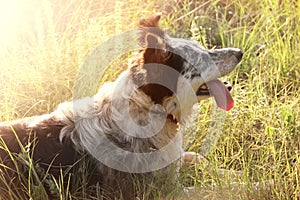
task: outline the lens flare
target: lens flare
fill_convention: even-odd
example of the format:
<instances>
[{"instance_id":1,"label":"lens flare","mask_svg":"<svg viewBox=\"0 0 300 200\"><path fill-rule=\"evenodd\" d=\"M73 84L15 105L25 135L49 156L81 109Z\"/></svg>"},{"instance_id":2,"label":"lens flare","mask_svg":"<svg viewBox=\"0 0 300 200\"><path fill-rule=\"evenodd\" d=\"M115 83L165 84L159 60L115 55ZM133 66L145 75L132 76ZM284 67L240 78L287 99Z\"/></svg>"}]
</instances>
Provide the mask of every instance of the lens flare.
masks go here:
<instances>
[{"instance_id":1,"label":"lens flare","mask_svg":"<svg viewBox=\"0 0 300 200\"><path fill-rule=\"evenodd\" d=\"M13 0L0 0L0 29L1 27L0 36L0 43L1 47L9 46L13 46L21 32L21 31L26 23L26 19L28 18L28 12L27 12L30 7L32 1L26 0L27 1Z\"/></svg>"}]
</instances>

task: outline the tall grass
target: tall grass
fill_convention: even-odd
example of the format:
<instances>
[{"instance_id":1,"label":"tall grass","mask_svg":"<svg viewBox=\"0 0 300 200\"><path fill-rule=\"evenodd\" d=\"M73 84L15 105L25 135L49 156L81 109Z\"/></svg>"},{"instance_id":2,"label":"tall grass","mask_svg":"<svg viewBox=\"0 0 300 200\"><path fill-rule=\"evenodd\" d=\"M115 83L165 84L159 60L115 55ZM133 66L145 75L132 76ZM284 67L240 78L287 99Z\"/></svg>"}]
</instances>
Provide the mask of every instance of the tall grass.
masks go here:
<instances>
[{"instance_id":1,"label":"tall grass","mask_svg":"<svg viewBox=\"0 0 300 200\"><path fill-rule=\"evenodd\" d=\"M206 157L210 164L197 165L182 173L186 184L197 188L193 194L195 199L199 198L234 199L300 199L300 127L299 122L300 108L299 104L300 84L300 8L299 1L250 0L219 1L215 0L201 1L142 1L130 0L125 2L104 0L98 1L60 0L54 1L44 0L36 5L36 12L32 19L31 29L24 31L15 45L8 48L0 48L0 103L0 120L8 120L50 112L61 102L72 98L72 91L78 70L88 53L104 41L117 34L134 29L139 19L161 11L163 15L161 25L171 35L178 35L192 38L208 48L233 46L243 49L244 57L241 65L228 78L234 85L233 96L235 100L235 108L227 114L221 137L213 150ZM211 101L202 102L192 125L186 132L186 139L194 141L187 149L199 152L211 120L210 115ZM50 178L53 187L61 191L60 199L92 199L78 183L78 190L71 191L67 188L62 188L62 181ZM41 188L33 193L35 186L28 180L27 193L34 199L42 199L44 194ZM115 73L124 69L115 64L113 69L108 69L105 80L115 79ZM230 173L220 174L219 168L235 171L240 170L243 174L235 174L233 178ZM84 181L87 172L82 171L78 178ZM10 191L10 198L17 199L21 196ZM96 189L93 198L101 196L100 191ZM0 194L0 198L7 199L7 197Z\"/></svg>"}]
</instances>

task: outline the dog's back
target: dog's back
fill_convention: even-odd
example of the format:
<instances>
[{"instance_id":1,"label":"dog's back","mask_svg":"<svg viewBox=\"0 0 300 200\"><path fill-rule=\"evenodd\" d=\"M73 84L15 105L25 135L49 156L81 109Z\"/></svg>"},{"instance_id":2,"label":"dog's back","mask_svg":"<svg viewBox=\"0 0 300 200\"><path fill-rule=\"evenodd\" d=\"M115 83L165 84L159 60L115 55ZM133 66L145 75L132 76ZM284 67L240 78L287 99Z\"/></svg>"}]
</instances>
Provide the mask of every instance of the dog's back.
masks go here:
<instances>
[{"instance_id":1,"label":"dog's back","mask_svg":"<svg viewBox=\"0 0 300 200\"><path fill-rule=\"evenodd\" d=\"M70 165L74 163L73 156L69 155L74 155L75 151L71 144L67 142L63 143L59 140L59 134L64 125L64 124L53 116L48 114L46 115L38 116L21 119L13 121L5 122L0 123L0 135L7 149L3 148L1 149L0 154L3 161L10 160L9 155L7 151L8 150L12 153L20 153L24 150L31 150L33 154L33 159L37 160L41 163L47 165L51 164L56 166L65 165Z\"/></svg>"},{"instance_id":2,"label":"dog's back","mask_svg":"<svg viewBox=\"0 0 300 200\"><path fill-rule=\"evenodd\" d=\"M47 174L51 174L58 179L66 169L70 169L79 160L79 154L69 140L62 143L59 139L59 133L64 125L54 117L50 115L43 115L41 116L31 117L18 120L0 123L0 136L1 140L0 145L0 157L2 165L0 166L2 179L0 181L0 192L4 195L11 190L12 191L22 195L26 195L23 188L28 182L30 174L35 173L41 181L46 178ZM50 186L46 184L45 187L47 192L51 197Z\"/></svg>"}]
</instances>

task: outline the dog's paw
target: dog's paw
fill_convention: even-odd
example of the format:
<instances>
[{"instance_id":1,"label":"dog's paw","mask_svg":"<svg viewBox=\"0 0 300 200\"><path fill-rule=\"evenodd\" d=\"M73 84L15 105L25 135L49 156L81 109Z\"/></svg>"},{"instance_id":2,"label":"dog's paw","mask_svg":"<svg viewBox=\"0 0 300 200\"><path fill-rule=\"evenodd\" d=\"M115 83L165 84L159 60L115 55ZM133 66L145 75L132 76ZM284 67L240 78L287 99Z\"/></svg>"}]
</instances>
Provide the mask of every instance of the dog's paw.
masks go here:
<instances>
[{"instance_id":1,"label":"dog's paw","mask_svg":"<svg viewBox=\"0 0 300 200\"><path fill-rule=\"evenodd\" d=\"M182 156L182 162L185 163L200 164L207 163L207 161L204 157L199 154L198 154L195 152L184 152Z\"/></svg>"}]
</instances>

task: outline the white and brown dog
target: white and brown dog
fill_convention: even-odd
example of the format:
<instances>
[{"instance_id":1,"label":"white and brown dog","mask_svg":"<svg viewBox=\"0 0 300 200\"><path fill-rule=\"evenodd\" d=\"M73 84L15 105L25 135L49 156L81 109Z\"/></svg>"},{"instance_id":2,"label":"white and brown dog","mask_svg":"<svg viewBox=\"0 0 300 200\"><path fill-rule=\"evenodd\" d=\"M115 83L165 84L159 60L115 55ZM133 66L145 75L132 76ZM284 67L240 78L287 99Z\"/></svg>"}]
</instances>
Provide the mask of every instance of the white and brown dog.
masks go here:
<instances>
[{"instance_id":1,"label":"white and brown dog","mask_svg":"<svg viewBox=\"0 0 300 200\"><path fill-rule=\"evenodd\" d=\"M207 50L194 41L170 37L158 27L160 16L156 15L147 19L139 20L139 42L143 49L133 59L129 64L128 70L122 73L115 82L105 83L94 97L63 103L53 113L13 121L0 123L0 136L7 147L0 149L0 154L3 164L14 170L15 165L12 161L13 154L7 152L19 153L23 150L19 146L31 144L31 151L33 160L50 173L56 176L69 167L74 165L85 152L95 168L92 183L96 180L107 198L117 198L132 199L137 196L146 197L145 191L148 191L148 197L152 197L151 188L161 188L158 182L163 183L172 176L172 167L182 156L189 161L188 156L184 155L180 134L178 134L179 125L190 115L193 105L199 101L212 95L220 108L227 110L233 108L233 100L226 85L217 79L232 71L241 60L243 55L241 49L229 48ZM13 177L15 173L8 173L4 176L8 179Z\"/></svg>"}]
</instances>

